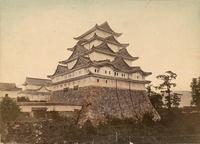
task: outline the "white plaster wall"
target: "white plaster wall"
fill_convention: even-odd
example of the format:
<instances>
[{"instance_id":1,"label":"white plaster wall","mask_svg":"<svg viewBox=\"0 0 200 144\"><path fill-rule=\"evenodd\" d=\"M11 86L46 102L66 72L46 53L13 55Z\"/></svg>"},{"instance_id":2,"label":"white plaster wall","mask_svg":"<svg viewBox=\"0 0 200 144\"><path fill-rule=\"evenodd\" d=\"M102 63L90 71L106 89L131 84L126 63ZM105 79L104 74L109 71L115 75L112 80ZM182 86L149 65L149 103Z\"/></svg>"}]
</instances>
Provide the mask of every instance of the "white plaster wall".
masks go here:
<instances>
[{"instance_id":1,"label":"white plaster wall","mask_svg":"<svg viewBox=\"0 0 200 144\"><path fill-rule=\"evenodd\" d=\"M22 112L31 112L32 110L32 108L47 108L47 111L52 111L65 112L69 111L73 112L75 110L79 110L83 107L79 106L74 106L60 105L48 105L50 106L42 105L36 106L28 105L24 105L26 106L21 105L20 108Z\"/></svg>"},{"instance_id":2,"label":"white plaster wall","mask_svg":"<svg viewBox=\"0 0 200 144\"><path fill-rule=\"evenodd\" d=\"M81 76L88 74L90 70L93 73L99 74L101 75L114 77L127 79L129 78L133 80L144 80L144 77L140 74L142 73L136 73L130 74L122 72L116 72L111 68L107 66L99 68L95 67L91 67L87 69L81 69L73 72L66 75L60 76L60 77L59 81L63 81L69 79ZM77 85L81 86L80 87L92 85L93 84L92 80L90 83L90 78L85 78L87 79L73 81L73 82L62 83L62 84L52 86L51 89L54 91L58 90L62 90L64 88L72 88ZM125 85L126 84L122 83L122 88L124 84ZM94 84L96 85L96 81Z\"/></svg>"},{"instance_id":3,"label":"white plaster wall","mask_svg":"<svg viewBox=\"0 0 200 144\"><path fill-rule=\"evenodd\" d=\"M107 87L116 88L116 80L104 79L100 78L93 77L92 76L91 81L90 83L94 86ZM117 80L117 88L120 89L129 89L129 82ZM145 90L145 84L131 83L130 85L130 89L135 90ZM97 79L99 80L97 83ZM105 81L107 80L107 82Z\"/></svg>"},{"instance_id":4,"label":"white plaster wall","mask_svg":"<svg viewBox=\"0 0 200 144\"><path fill-rule=\"evenodd\" d=\"M109 59L110 61L114 60L114 56L112 56L100 53L96 52L92 52L94 53L89 54L89 56L92 61L96 60L96 61Z\"/></svg>"},{"instance_id":5,"label":"white plaster wall","mask_svg":"<svg viewBox=\"0 0 200 144\"><path fill-rule=\"evenodd\" d=\"M30 101L48 101L49 99L49 95L39 95L25 94L19 94L19 97L25 97L29 98Z\"/></svg>"},{"instance_id":6,"label":"white plaster wall","mask_svg":"<svg viewBox=\"0 0 200 144\"><path fill-rule=\"evenodd\" d=\"M38 92L50 92L47 90L48 89L44 87L46 86L42 87L39 91L38 89Z\"/></svg>"},{"instance_id":7,"label":"white plaster wall","mask_svg":"<svg viewBox=\"0 0 200 144\"><path fill-rule=\"evenodd\" d=\"M52 79L53 83L59 82L62 81L73 78L87 74L88 74L89 71L86 69L81 69L74 71L70 73L64 75L58 76Z\"/></svg>"},{"instance_id":8,"label":"white plaster wall","mask_svg":"<svg viewBox=\"0 0 200 144\"><path fill-rule=\"evenodd\" d=\"M121 49L123 48L109 43L108 42L108 46L115 52L117 52Z\"/></svg>"},{"instance_id":9,"label":"white plaster wall","mask_svg":"<svg viewBox=\"0 0 200 144\"><path fill-rule=\"evenodd\" d=\"M144 80L145 78L140 74L142 73L134 73L130 75L130 78L134 80Z\"/></svg>"},{"instance_id":10,"label":"white plaster wall","mask_svg":"<svg viewBox=\"0 0 200 144\"><path fill-rule=\"evenodd\" d=\"M68 63L67 64L68 68L70 69L76 64L77 60L78 59L72 61Z\"/></svg>"},{"instance_id":11,"label":"white plaster wall","mask_svg":"<svg viewBox=\"0 0 200 144\"><path fill-rule=\"evenodd\" d=\"M88 78L78 80L71 82L69 82L61 84L54 86L54 91L61 90L63 90L65 88L73 88L78 85L80 87L90 86L94 86L107 87L116 88L116 80L107 79L103 78L92 77L88 77ZM120 80L117 80L117 87L120 89L129 89L129 82ZM135 83L131 83L130 88L133 90L145 90L145 85L143 84Z\"/></svg>"},{"instance_id":12,"label":"white plaster wall","mask_svg":"<svg viewBox=\"0 0 200 144\"><path fill-rule=\"evenodd\" d=\"M37 89L41 88L41 86L33 85L28 84L28 86L27 84L24 88L24 90L31 89Z\"/></svg>"},{"instance_id":13,"label":"white plaster wall","mask_svg":"<svg viewBox=\"0 0 200 144\"><path fill-rule=\"evenodd\" d=\"M130 66L132 66L132 62L134 62L132 60L124 59L125 62Z\"/></svg>"},{"instance_id":14,"label":"white plaster wall","mask_svg":"<svg viewBox=\"0 0 200 144\"><path fill-rule=\"evenodd\" d=\"M84 43L84 47L88 49L91 49L94 45L95 47L101 44L103 42L99 40L94 40L89 43L85 44Z\"/></svg>"}]
</instances>

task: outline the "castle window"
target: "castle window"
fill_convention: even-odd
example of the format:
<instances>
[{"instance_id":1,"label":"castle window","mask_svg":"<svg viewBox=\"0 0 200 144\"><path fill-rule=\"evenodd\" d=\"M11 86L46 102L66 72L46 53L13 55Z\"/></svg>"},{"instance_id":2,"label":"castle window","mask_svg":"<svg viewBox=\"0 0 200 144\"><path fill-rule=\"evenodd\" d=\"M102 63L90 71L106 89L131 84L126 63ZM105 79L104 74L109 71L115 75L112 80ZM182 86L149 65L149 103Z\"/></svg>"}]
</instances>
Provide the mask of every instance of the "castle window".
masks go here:
<instances>
[{"instance_id":1,"label":"castle window","mask_svg":"<svg viewBox=\"0 0 200 144\"><path fill-rule=\"evenodd\" d=\"M106 80L105 82L107 83L109 81Z\"/></svg>"},{"instance_id":2,"label":"castle window","mask_svg":"<svg viewBox=\"0 0 200 144\"><path fill-rule=\"evenodd\" d=\"M77 84L75 87L74 85L74 90L78 90L79 86Z\"/></svg>"},{"instance_id":3,"label":"castle window","mask_svg":"<svg viewBox=\"0 0 200 144\"><path fill-rule=\"evenodd\" d=\"M99 82L99 79L97 79L97 82Z\"/></svg>"},{"instance_id":4,"label":"castle window","mask_svg":"<svg viewBox=\"0 0 200 144\"><path fill-rule=\"evenodd\" d=\"M105 74L107 74L107 71L105 69Z\"/></svg>"},{"instance_id":5,"label":"castle window","mask_svg":"<svg viewBox=\"0 0 200 144\"><path fill-rule=\"evenodd\" d=\"M68 88L64 88L63 91L66 92L70 89Z\"/></svg>"},{"instance_id":6,"label":"castle window","mask_svg":"<svg viewBox=\"0 0 200 144\"><path fill-rule=\"evenodd\" d=\"M97 70L95 68L95 72L97 72Z\"/></svg>"},{"instance_id":7,"label":"castle window","mask_svg":"<svg viewBox=\"0 0 200 144\"><path fill-rule=\"evenodd\" d=\"M109 70L109 74L111 74L111 72Z\"/></svg>"}]
</instances>

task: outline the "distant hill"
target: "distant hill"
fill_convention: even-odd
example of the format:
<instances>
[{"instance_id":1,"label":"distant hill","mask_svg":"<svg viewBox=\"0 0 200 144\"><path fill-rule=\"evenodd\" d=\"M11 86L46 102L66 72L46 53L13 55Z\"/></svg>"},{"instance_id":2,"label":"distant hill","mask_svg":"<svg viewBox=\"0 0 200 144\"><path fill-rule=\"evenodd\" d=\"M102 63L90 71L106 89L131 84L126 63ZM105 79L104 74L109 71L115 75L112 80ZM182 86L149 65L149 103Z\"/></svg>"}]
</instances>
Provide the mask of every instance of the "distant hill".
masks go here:
<instances>
[{"instance_id":1,"label":"distant hill","mask_svg":"<svg viewBox=\"0 0 200 144\"><path fill-rule=\"evenodd\" d=\"M182 94L181 99L180 107L186 106L190 106L192 98L191 93L191 91L173 91L180 94Z\"/></svg>"}]
</instances>

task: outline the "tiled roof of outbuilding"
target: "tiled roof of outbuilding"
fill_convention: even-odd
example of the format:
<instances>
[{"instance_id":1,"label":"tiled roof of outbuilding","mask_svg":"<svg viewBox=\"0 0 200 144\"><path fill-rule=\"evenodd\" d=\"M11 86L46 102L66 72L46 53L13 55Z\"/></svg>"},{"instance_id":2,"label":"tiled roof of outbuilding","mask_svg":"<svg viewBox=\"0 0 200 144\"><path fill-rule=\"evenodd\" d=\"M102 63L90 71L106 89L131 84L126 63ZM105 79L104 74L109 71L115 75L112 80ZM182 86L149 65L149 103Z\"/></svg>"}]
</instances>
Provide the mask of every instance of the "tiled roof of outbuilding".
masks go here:
<instances>
[{"instance_id":1,"label":"tiled roof of outbuilding","mask_svg":"<svg viewBox=\"0 0 200 144\"><path fill-rule=\"evenodd\" d=\"M0 91L19 91L22 89L15 86L17 85L14 83L0 83Z\"/></svg>"},{"instance_id":2,"label":"tiled roof of outbuilding","mask_svg":"<svg viewBox=\"0 0 200 144\"><path fill-rule=\"evenodd\" d=\"M28 84L32 85L36 85L39 86L48 85L52 83L53 82L49 79L34 78L31 77L26 77L26 81L25 81L24 85L30 85Z\"/></svg>"}]
</instances>

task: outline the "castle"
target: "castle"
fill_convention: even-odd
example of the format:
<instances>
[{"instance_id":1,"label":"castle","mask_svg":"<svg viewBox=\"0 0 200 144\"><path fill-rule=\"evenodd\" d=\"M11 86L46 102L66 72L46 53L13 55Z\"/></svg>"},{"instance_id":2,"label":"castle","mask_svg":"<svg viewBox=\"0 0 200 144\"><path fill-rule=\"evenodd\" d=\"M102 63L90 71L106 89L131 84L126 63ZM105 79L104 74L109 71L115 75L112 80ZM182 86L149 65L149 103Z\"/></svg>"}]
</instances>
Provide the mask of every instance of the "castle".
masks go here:
<instances>
[{"instance_id":1,"label":"castle","mask_svg":"<svg viewBox=\"0 0 200 144\"><path fill-rule=\"evenodd\" d=\"M59 62L55 71L53 74L48 76L52 81L50 88L52 90L52 94L50 101L68 104L71 105L78 105L82 106L80 113L78 122L82 125L89 119L94 125L106 120L106 117L128 118L141 119L146 112L150 112L154 114L155 119L159 119L159 116L151 104L145 92L145 84L151 83L144 78L152 73L150 72L145 72L140 67L132 65L132 63L139 58L131 56L127 50L128 44L120 43L117 39L121 34L114 31L112 29L106 21L100 25L96 25L78 37L74 38L77 42L75 46L67 49L73 52L68 59Z\"/></svg>"},{"instance_id":2,"label":"castle","mask_svg":"<svg viewBox=\"0 0 200 144\"><path fill-rule=\"evenodd\" d=\"M129 54L127 50L128 44L123 44L117 41L117 37L119 37L122 33L117 33L112 30L107 22L100 25L96 25L92 28L80 36L75 38L77 42L75 46L67 49L73 52L70 57L66 60L60 61L54 74L49 76L52 80L53 84L52 88L53 92L58 91L66 90L70 88L78 89L80 87L93 86L102 87L106 87L122 89L141 90L145 90L145 84L149 83L149 81L145 80L145 77L151 74L150 72L144 72L140 67L132 66L132 62L138 59L138 57L134 57Z\"/></svg>"}]
</instances>

